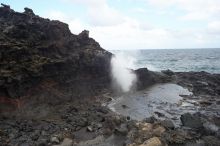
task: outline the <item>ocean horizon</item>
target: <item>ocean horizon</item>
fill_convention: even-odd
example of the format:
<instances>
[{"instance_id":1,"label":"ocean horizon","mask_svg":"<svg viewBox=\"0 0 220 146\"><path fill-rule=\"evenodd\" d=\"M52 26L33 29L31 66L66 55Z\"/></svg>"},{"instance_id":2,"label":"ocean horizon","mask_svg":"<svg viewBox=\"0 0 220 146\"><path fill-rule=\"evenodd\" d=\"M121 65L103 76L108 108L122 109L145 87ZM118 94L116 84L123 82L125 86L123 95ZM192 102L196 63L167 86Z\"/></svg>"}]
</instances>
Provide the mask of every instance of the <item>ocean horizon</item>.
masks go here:
<instances>
[{"instance_id":1,"label":"ocean horizon","mask_svg":"<svg viewBox=\"0 0 220 146\"><path fill-rule=\"evenodd\" d=\"M150 49L128 50L108 50L111 52L116 55L123 56L123 58L127 60L129 62L127 66L134 69L146 67L150 70L155 71L159 71L169 69L176 72L201 71L205 71L211 73L220 73L220 48L194 48L192 49Z\"/></svg>"}]
</instances>

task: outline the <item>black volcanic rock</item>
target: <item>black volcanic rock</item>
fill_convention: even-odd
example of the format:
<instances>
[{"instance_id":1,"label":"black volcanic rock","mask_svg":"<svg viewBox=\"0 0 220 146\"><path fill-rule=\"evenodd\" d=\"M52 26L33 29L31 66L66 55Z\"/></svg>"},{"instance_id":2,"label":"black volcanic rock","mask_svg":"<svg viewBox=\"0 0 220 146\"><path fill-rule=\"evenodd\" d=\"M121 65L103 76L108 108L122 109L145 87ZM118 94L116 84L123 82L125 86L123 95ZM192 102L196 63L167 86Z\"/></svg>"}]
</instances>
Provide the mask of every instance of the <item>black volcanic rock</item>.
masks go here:
<instances>
[{"instance_id":1,"label":"black volcanic rock","mask_svg":"<svg viewBox=\"0 0 220 146\"><path fill-rule=\"evenodd\" d=\"M53 21L39 17L30 9L25 7L25 13L20 13L16 12L6 5L2 5L0 8L0 97L19 98L28 94L29 91L43 82L45 87L52 82L60 87L71 87L64 89L71 92L72 95L77 95L79 92L87 95L91 93L102 89L108 86L109 81L110 61L112 54L102 49L98 43L94 39L90 38L88 31L84 31L78 35L75 35L70 32L68 25L59 21Z\"/></svg>"},{"instance_id":2,"label":"black volcanic rock","mask_svg":"<svg viewBox=\"0 0 220 146\"><path fill-rule=\"evenodd\" d=\"M140 90L141 90L152 85L158 83L162 83L169 82L173 79L171 77L163 73L159 72L155 72L151 71L146 68L140 68L134 71L137 76L137 89Z\"/></svg>"},{"instance_id":3,"label":"black volcanic rock","mask_svg":"<svg viewBox=\"0 0 220 146\"><path fill-rule=\"evenodd\" d=\"M199 128L203 127L203 124L200 117L196 114L193 115L189 113L186 113L182 115L181 116L180 118L183 125L184 126L192 128Z\"/></svg>"}]
</instances>

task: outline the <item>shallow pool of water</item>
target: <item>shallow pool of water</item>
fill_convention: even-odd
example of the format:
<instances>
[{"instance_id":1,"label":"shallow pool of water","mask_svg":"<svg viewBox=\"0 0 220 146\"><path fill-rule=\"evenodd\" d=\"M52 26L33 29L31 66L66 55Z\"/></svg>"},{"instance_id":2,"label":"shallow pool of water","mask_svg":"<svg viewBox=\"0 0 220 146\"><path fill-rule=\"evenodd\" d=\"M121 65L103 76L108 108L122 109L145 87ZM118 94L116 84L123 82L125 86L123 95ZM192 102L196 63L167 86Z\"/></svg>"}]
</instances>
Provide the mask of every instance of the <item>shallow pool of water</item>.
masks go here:
<instances>
[{"instance_id":1,"label":"shallow pool of water","mask_svg":"<svg viewBox=\"0 0 220 146\"><path fill-rule=\"evenodd\" d=\"M129 116L133 119L138 120L142 120L145 118L149 117L154 116L161 119L165 119L167 118L175 120L179 123L179 117L182 113L189 112L196 112L197 110L196 106L193 105L195 104L188 103L186 100L185 102L181 96L182 95L189 95L193 94L186 89L178 85L169 83L165 83L167 84L158 84L151 87L145 90L140 91L133 93L125 94L119 97L115 97L115 100L114 100L108 105L110 109L116 112L125 116Z\"/></svg>"}]
</instances>

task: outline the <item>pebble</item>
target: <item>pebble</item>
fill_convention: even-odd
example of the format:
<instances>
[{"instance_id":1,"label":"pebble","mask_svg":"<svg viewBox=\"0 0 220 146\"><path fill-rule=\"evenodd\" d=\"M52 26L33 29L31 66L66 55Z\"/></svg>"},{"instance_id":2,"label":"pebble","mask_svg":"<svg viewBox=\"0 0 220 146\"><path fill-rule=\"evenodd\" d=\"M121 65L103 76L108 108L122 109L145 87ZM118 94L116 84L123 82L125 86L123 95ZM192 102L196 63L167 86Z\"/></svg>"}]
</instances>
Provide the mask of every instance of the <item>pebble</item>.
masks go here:
<instances>
[{"instance_id":1,"label":"pebble","mask_svg":"<svg viewBox=\"0 0 220 146\"><path fill-rule=\"evenodd\" d=\"M121 126L120 127L115 129L115 132L122 135L127 135L128 131L127 124L121 124Z\"/></svg>"},{"instance_id":2,"label":"pebble","mask_svg":"<svg viewBox=\"0 0 220 146\"><path fill-rule=\"evenodd\" d=\"M60 139L59 141L58 137L54 136L53 137L52 136L50 140L52 144L59 144L60 143Z\"/></svg>"},{"instance_id":3,"label":"pebble","mask_svg":"<svg viewBox=\"0 0 220 146\"><path fill-rule=\"evenodd\" d=\"M93 132L93 130L92 126L88 126L87 129L87 131L92 132Z\"/></svg>"},{"instance_id":4,"label":"pebble","mask_svg":"<svg viewBox=\"0 0 220 146\"><path fill-rule=\"evenodd\" d=\"M52 145L55 146L72 146L73 142L73 140L68 138L64 138L63 142L61 144L57 145Z\"/></svg>"}]
</instances>

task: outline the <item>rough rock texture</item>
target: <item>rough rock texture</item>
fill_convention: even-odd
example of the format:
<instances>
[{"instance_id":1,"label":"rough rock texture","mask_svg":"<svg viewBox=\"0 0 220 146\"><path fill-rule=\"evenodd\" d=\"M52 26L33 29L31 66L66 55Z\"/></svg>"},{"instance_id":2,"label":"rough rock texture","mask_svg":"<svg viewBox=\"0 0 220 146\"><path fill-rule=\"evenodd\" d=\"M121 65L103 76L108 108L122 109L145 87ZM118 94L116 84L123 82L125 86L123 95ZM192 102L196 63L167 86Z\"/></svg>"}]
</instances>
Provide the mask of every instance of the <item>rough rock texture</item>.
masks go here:
<instances>
[{"instance_id":1,"label":"rough rock texture","mask_svg":"<svg viewBox=\"0 0 220 146\"><path fill-rule=\"evenodd\" d=\"M34 92L29 91L38 91L34 93L39 93L44 91L48 91L48 97L54 95L64 98L68 96L67 94L80 96L86 96L95 94L101 90L108 87L110 66L110 61L112 54L102 49L98 43L93 39L89 37L89 31L84 31L78 35L75 35L70 32L68 25L59 21L52 21L40 17L34 14L32 10L26 7L23 13L16 12L6 5L0 8L0 100L6 102L6 97L15 98L20 98ZM56 90L52 90L53 87Z\"/></svg>"},{"instance_id":2,"label":"rough rock texture","mask_svg":"<svg viewBox=\"0 0 220 146\"><path fill-rule=\"evenodd\" d=\"M203 71L199 72L178 72L174 73L177 75L177 83L188 88L192 90L192 92L196 95L205 94L203 95L215 96L219 96L220 94L220 75L218 74L213 74L206 72Z\"/></svg>"},{"instance_id":3,"label":"rough rock texture","mask_svg":"<svg viewBox=\"0 0 220 146\"><path fill-rule=\"evenodd\" d=\"M29 8L25 8L23 13L16 12L6 5L2 5L0 8L0 104L9 103L19 107L28 99L33 98L30 101L34 102L34 98L39 103L59 104L62 101L68 101L77 98L86 97L100 94L110 87L111 82L110 75L110 65L112 54L100 47L100 45L93 39L89 37L89 31L85 30L78 35L75 35L70 32L68 25L59 21L53 21L39 17ZM169 76L165 74L148 71L147 67L134 71L137 75L138 80L137 85L137 89L143 89L153 84L160 82L166 82L170 80Z\"/></svg>"},{"instance_id":4,"label":"rough rock texture","mask_svg":"<svg viewBox=\"0 0 220 146\"><path fill-rule=\"evenodd\" d=\"M137 89L140 90L150 86L157 83L163 83L171 81L172 79L171 77L167 75L160 72L156 72L150 71L146 68L140 68L136 70L135 69L135 73L137 76L137 81L138 79L137 85Z\"/></svg>"},{"instance_id":5,"label":"rough rock texture","mask_svg":"<svg viewBox=\"0 0 220 146\"><path fill-rule=\"evenodd\" d=\"M186 114L181 115L180 119L181 119L183 126L184 126L192 128L201 128L203 126L203 122L202 124L200 117L196 115L197 114L192 115L188 113L184 113Z\"/></svg>"}]
</instances>

